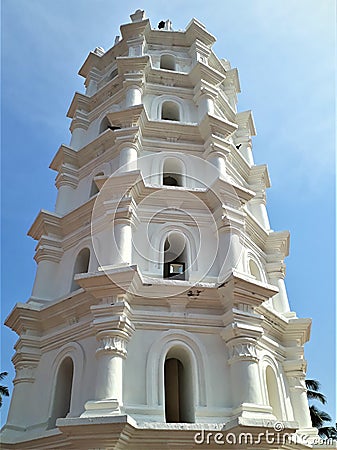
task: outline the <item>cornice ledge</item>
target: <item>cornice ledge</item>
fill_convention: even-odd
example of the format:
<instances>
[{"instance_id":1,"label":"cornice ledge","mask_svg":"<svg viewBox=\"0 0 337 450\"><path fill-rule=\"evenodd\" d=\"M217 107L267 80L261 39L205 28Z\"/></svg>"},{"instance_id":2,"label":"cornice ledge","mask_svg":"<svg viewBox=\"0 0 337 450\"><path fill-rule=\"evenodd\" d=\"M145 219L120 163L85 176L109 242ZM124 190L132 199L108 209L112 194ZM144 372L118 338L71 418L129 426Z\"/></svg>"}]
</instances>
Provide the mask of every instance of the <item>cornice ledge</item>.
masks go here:
<instances>
[{"instance_id":1,"label":"cornice ledge","mask_svg":"<svg viewBox=\"0 0 337 450\"><path fill-rule=\"evenodd\" d=\"M217 287L219 290L223 290L223 295L228 299L232 299L233 304L237 295L240 299L245 298L245 302L258 306L263 302L278 293L278 288L272 285L256 280L250 279L246 277L234 270L233 269L225 281L219 283Z\"/></svg>"},{"instance_id":2,"label":"cornice ledge","mask_svg":"<svg viewBox=\"0 0 337 450\"><path fill-rule=\"evenodd\" d=\"M136 293L139 285L144 284L136 265L127 265L123 266L100 267L97 272L93 272L76 275L75 279L80 286L96 298L101 299L112 295L123 294L126 292Z\"/></svg>"},{"instance_id":3,"label":"cornice ledge","mask_svg":"<svg viewBox=\"0 0 337 450\"><path fill-rule=\"evenodd\" d=\"M198 125L202 137L205 141L210 137L211 133L224 139L228 138L231 135L236 131L238 126L234 123L226 120L226 119L214 116L210 114L206 114Z\"/></svg>"},{"instance_id":4,"label":"cornice ledge","mask_svg":"<svg viewBox=\"0 0 337 450\"><path fill-rule=\"evenodd\" d=\"M64 144L62 144L55 155L49 166L49 168L55 171L60 171L63 164L69 164L73 167L78 168L78 152L69 147Z\"/></svg>"},{"instance_id":5,"label":"cornice ledge","mask_svg":"<svg viewBox=\"0 0 337 450\"><path fill-rule=\"evenodd\" d=\"M200 21L193 17L186 27L185 33L188 43L192 43L199 40L209 48L216 42L216 38L212 34L207 31L205 26Z\"/></svg>"},{"instance_id":6,"label":"cornice ledge","mask_svg":"<svg viewBox=\"0 0 337 450\"><path fill-rule=\"evenodd\" d=\"M247 110L249 111L244 111L236 114L236 121L240 130L244 129L248 131L249 132L249 136L256 136L256 130L252 110Z\"/></svg>"},{"instance_id":7,"label":"cornice ledge","mask_svg":"<svg viewBox=\"0 0 337 450\"><path fill-rule=\"evenodd\" d=\"M262 184L264 189L265 188L270 188L271 184L267 165L266 164L263 164L259 165L255 165L250 168L248 179L248 183L254 185L258 184Z\"/></svg>"},{"instance_id":8,"label":"cornice ledge","mask_svg":"<svg viewBox=\"0 0 337 450\"><path fill-rule=\"evenodd\" d=\"M43 234L47 235L51 233L61 236L62 232L61 223L61 216L53 212L41 209L39 212L35 220L30 228L26 234L36 240L39 240Z\"/></svg>"},{"instance_id":9,"label":"cornice ledge","mask_svg":"<svg viewBox=\"0 0 337 450\"><path fill-rule=\"evenodd\" d=\"M231 181L230 182L222 176L218 177L209 189L217 192L222 192L225 190L230 197L235 193L235 194L240 201L240 206L244 204L250 200L255 196L255 192L251 190L237 184Z\"/></svg>"},{"instance_id":10,"label":"cornice ledge","mask_svg":"<svg viewBox=\"0 0 337 450\"><path fill-rule=\"evenodd\" d=\"M265 246L267 254L272 254L276 253L280 254L282 259L289 255L290 233L286 230L282 231L271 231L267 237Z\"/></svg>"},{"instance_id":11,"label":"cornice ledge","mask_svg":"<svg viewBox=\"0 0 337 450\"><path fill-rule=\"evenodd\" d=\"M129 38L136 37L143 35L145 36L151 29L150 22L148 18L145 19L140 21L127 23L120 26L121 36L122 36L122 40L127 41Z\"/></svg>"},{"instance_id":12,"label":"cornice ledge","mask_svg":"<svg viewBox=\"0 0 337 450\"><path fill-rule=\"evenodd\" d=\"M19 335L25 333L26 329L33 330L39 333L41 331L40 310L36 305L18 302L14 307L6 319L4 323L5 325L14 331Z\"/></svg>"}]
</instances>

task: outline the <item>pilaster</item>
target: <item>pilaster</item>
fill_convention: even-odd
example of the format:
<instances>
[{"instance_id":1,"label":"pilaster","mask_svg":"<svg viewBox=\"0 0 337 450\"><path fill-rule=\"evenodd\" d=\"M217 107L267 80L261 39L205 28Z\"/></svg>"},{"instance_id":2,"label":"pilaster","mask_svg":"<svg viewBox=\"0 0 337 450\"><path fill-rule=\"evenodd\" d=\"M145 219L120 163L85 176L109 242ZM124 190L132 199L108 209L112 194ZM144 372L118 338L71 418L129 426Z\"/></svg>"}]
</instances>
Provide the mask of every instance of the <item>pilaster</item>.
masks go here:
<instances>
[{"instance_id":1,"label":"pilaster","mask_svg":"<svg viewBox=\"0 0 337 450\"><path fill-rule=\"evenodd\" d=\"M95 331L98 344L96 352L97 366L97 371L95 389L95 399L86 403L84 412L81 417L109 416L121 414L121 409L123 405L123 361L127 356L127 344L131 338L135 329L132 323L130 306L126 299L126 296L119 296L115 298L102 298L100 305L92 305L91 310L93 317L92 324Z\"/></svg>"}]
</instances>

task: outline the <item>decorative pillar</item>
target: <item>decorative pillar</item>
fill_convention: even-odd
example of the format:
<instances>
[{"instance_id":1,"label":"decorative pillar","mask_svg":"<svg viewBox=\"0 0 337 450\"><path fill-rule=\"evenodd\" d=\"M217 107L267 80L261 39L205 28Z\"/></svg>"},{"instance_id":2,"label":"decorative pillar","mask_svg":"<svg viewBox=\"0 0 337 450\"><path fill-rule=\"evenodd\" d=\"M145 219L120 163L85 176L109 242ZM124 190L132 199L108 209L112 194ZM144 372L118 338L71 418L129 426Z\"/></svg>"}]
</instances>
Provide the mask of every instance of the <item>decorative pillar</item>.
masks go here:
<instances>
[{"instance_id":1,"label":"decorative pillar","mask_svg":"<svg viewBox=\"0 0 337 450\"><path fill-rule=\"evenodd\" d=\"M222 218L222 223L219 228L219 242L221 251L218 252L219 262L219 278L221 283L233 270L243 273L244 272L242 257L244 248L242 240L244 237L244 220L245 214L241 211L237 210L234 203L229 206L227 202L224 210L224 214Z\"/></svg>"},{"instance_id":2,"label":"decorative pillar","mask_svg":"<svg viewBox=\"0 0 337 450\"><path fill-rule=\"evenodd\" d=\"M115 258L112 265L131 264L132 256L132 239L131 220L127 218L123 219L115 219L114 223L113 236L114 241L116 248Z\"/></svg>"},{"instance_id":3,"label":"decorative pillar","mask_svg":"<svg viewBox=\"0 0 337 450\"><path fill-rule=\"evenodd\" d=\"M142 104L142 89L138 86L134 85L127 87L126 94L126 108Z\"/></svg>"},{"instance_id":4,"label":"decorative pillar","mask_svg":"<svg viewBox=\"0 0 337 450\"><path fill-rule=\"evenodd\" d=\"M129 49L128 56L131 57L138 57L143 55L144 51L144 46L145 42L144 37L143 35L137 35L139 36L134 36L127 40L127 44Z\"/></svg>"},{"instance_id":5,"label":"decorative pillar","mask_svg":"<svg viewBox=\"0 0 337 450\"><path fill-rule=\"evenodd\" d=\"M119 170L125 172L135 170L137 169L137 165L138 151L136 145L129 144L125 144L120 150L119 161Z\"/></svg>"},{"instance_id":6,"label":"decorative pillar","mask_svg":"<svg viewBox=\"0 0 337 450\"><path fill-rule=\"evenodd\" d=\"M235 141L237 145L241 145L238 149L239 153L241 154L248 164L249 166L253 166L254 164L254 160L252 150L252 146L251 139L246 136L240 136L240 133L237 133L237 137Z\"/></svg>"},{"instance_id":7,"label":"decorative pillar","mask_svg":"<svg viewBox=\"0 0 337 450\"><path fill-rule=\"evenodd\" d=\"M84 412L81 417L109 416L121 414L121 409L123 405L123 361L127 356L127 351L126 347L134 331L134 327L130 319L130 307L124 296L120 296L115 300L111 298L102 299L102 303L91 307L94 318L92 323L96 331L96 338L98 342L98 347L96 351L97 365L97 371L95 389L95 399L86 403Z\"/></svg>"},{"instance_id":8,"label":"decorative pillar","mask_svg":"<svg viewBox=\"0 0 337 450\"><path fill-rule=\"evenodd\" d=\"M239 153L243 156L249 166L254 166L254 161L252 151L252 141L251 137L256 135L256 132L253 117L251 111L242 111L244 112L237 113L236 116L238 127L237 132L236 130L234 141Z\"/></svg>"},{"instance_id":9,"label":"decorative pillar","mask_svg":"<svg viewBox=\"0 0 337 450\"><path fill-rule=\"evenodd\" d=\"M299 429L305 429L312 428L312 424L311 420L306 388L305 381L306 362L302 359L298 360L288 360L283 363L290 391L290 398L293 409L294 418L299 424ZM298 358L301 358L300 354Z\"/></svg>"},{"instance_id":10,"label":"decorative pillar","mask_svg":"<svg viewBox=\"0 0 337 450\"><path fill-rule=\"evenodd\" d=\"M86 129L87 131L89 124L86 112L81 110L76 110L75 114L71 123L70 130L72 134L70 143L70 147L75 150L82 148L85 142Z\"/></svg>"},{"instance_id":11,"label":"decorative pillar","mask_svg":"<svg viewBox=\"0 0 337 450\"><path fill-rule=\"evenodd\" d=\"M34 400L26 397L32 390L32 385L35 381L36 369L40 360L41 351L40 350L40 334L38 329L28 328L22 327L22 333L16 345L16 352L12 360L15 367L16 374L13 381L14 387L12 395L12 399L8 415L7 424L19 427L27 423L28 417L35 417L31 410L34 409ZM27 326L30 320L32 325L33 319L29 320L24 324Z\"/></svg>"},{"instance_id":12,"label":"decorative pillar","mask_svg":"<svg viewBox=\"0 0 337 450\"><path fill-rule=\"evenodd\" d=\"M60 171L56 178L55 184L58 190L57 198L55 208L55 212L60 215L64 215L72 209L73 205L73 194L78 184L77 169L73 167L68 164L63 164L60 169Z\"/></svg>"},{"instance_id":13,"label":"decorative pillar","mask_svg":"<svg viewBox=\"0 0 337 450\"><path fill-rule=\"evenodd\" d=\"M122 363L125 358L127 353L126 348L127 341L123 336L119 336L115 331L102 331L95 337L99 340L99 345L96 351L96 357L98 362L97 371L97 377L95 395L96 400L105 400L110 399L111 402L115 402L114 408L117 409L122 403Z\"/></svg>"},{"instance_id":14,"label":"decorative pillar","mask_svg":"<svg viewBox=\"0 0 337 450\"><path fill-rule=\"evenodd\" d=\"M221 335L225 342L228 350L228 363L230 368L232 399L233 408L232 415L239 417L256 418L274 420L271 406L264 404L263 387L259 365L259 344L263 337L264 333L263 325L264 317L255 311L270 295L275 289L262 288L257 296L253 286L245 278L233 274L219 288L219 295L227 312L223 315L224 327Z\"/></svg>"},{"instance_id":15,"label":"decorative pillar","mask_svg":"<svg viewBox=\"0 0 337 450\"><path fill-rule=\"evenodd\" d=\"M264 191L259 191L256 195L250 202L250 207L251 205L252 212L258 221L262 226L265 230L270 230L270 225L268 216L266 208L266 196Z\"/></svg>"},{"instance_id":16,"label":"decorative pillar","mask_svg":"<svg viewBox=\"0 0 337 450\"><path fill-rule=\"evenodd\" d=\"M206 114L214 115L215 111L214 107L214 103L215 99L218 95L215 89L211 86L203 84L198 84L195 89L196 94L194 96L193 100L197 103L199 120L200 122Z\"/></svg>"},{"instance_id":17,"label":"decorative pillar","mask_svg":"<svg viewBox=\"0 0 337 450\"><path fill-rule=\"evenodd\" d=\"M34 258L37 263L36 275L32 292L32 298L37 299L48 300L57 298L58 294L59 294L56 276L58 271L60 259L63 254L60 241L54 238L52 239L46 236L42 236L39 242Z\"/></svg>"},{"instance_id":18,"label":"decorative pillar","mask_svg":"<svg viewBox=\"0 0 337 450\"><path fill-rule=\"evenodd\" d=\"M71 137L70 143L70 147L75 150L79 149L83 146L84 138L86 132L86 128L80 125L74 125L71 129L72 136Z\"/></svg>"},{"instance_id":19,"label":"decorative pillar","mask_svg":"<svg viewBox=\"0 0 337 450\"><path fill-rule=\"evenodd\" d=\"M223 155L220 153L215 153L217 154L212 154L208 160L214 166L215 166L219 173L219 175L227 176L226 175L226 164L224 155Z\"/></svg>"},{"instance_id":20,"label":"decorative pillar","mask_svg":"<svg viewBox=\"0 0 337 450\"><path fill-rule=\"evenodd\" d=\"M86 95L90 97L90 96L94 95L97 91L97 85L100 78L100 75L97 69L93 68L88 75L85 83L86 89Z\"/></svg>"},{"instance_id":21,"label":"decorative pillar","mask_svg":"<svg viewBox=\"0 0 337 450\"><path fill-rule=\"evenodd\" d=\"M285 264L280 261L276 263L268 263L267 266L268 274L270 283L278 287L279 291L276 295L272 297L272 304L275 310L282 313L290 313L290 308L286 288L284 280L285 276Z\"/></svg>"},{"instance_id":22,"label":"decorative pillar","mask_svg":"<svg viewBox=\"0 0 337 450\"><path fill-rule=\"evenodd\" d=\"M256 340L251 338L240 337L231 340L227 343L229 351L229 357L228 362L231 368L231 378L233 394L233 398L237 407L244 404L263 405L263 399L262 395L258 365L258 358L256 348Z\"/></svg>"},{"instance_id":23,"label":"decorative pillar","mask_svg":"<svg viewBox=\"0 0 337 450\"><path fill-rule=\"evenodd\" d=\"M237 93L240 92L240 88L237 69L231 69L228 61L226 61L226 78L220 86L225 94L226 98L227 98L230 105L235 112L237 111Z\"/></svg>"}]
</instances>

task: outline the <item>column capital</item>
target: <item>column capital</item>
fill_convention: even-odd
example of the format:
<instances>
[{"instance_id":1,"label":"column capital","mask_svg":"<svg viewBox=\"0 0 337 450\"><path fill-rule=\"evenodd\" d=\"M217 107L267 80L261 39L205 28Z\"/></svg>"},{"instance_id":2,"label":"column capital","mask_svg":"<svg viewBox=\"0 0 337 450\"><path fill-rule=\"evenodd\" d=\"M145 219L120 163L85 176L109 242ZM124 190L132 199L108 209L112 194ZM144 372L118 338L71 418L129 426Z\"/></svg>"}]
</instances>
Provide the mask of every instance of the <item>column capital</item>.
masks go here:
<instances>
[{"instance_id":1,"label":"column capital","mask_svg":"<svg viewBox=\"0 0 337 450\"><path fill-rule=\"evenodd\" d=\"M266 264L266 270L269 276L270 276L277 279L284 279L286 274L286 266L283 261L278 261L276 262L271 262Z\"/></svg>"},{"instance_id":2,"label":"column capital","mask_svg":"<svg viewBox=\"0 0 337 450\"><path fill-rule=\"evenodd\" d=\"M239 339L234 339L228 342L227 344L229 352L229 356L228 363L231 364L237 361L242 361L242 360L258 362L259 358L257 352L257 341L253 339L241 338L237 338Z\"/></svg>"},{"instance_id":3,"label":"column capital","mask_svg":"<svg viewBox=\"0 0 337 450\"><path fill-rule=\"evenodd\" d=\"M21 383L34 383L36 370L38 363L26 363L22 362L17 364L15 368L16 372L16 375L14 381L13 379L13 384L15 385Z\"/></svg>"},{"instance_id":4,"label":"column capital","mask_svg":"<svg viewBox=\"0 0 337 450\"><path fill-rule=\"evenodd\" d=\"M63 251L60 239L51 238L44 235L42 235L37 246L36 252L34 256L35 261L38 263L43 260L52 262L59 263L63 255Z\"/></svg>"},{"instance_id":5,"label":"column capital","mask_svg":"<svg viewBox=\"0 0 337 450\"><path fill-rule=\"evenodd\" d=\"M88 129L90 123L88 119L87 118L87 114L84 112L77 109L74 116L70 126L70 130L72 134L74 130L74 129L79 128L86 130Z\"/></svg>"},{"instance_id":6,"label":"column capital","mask_svg":"<svg viewBox=\"0 0 337 450\"><path fill-rule=\"evenodd\" d=\"M103 353L108 353L125 359L127 355L127 351L126 346L128 342L128 338L120 336L117 331L102 331L95 336L99 343L99 345L96 351L96 355Z\"/></svg>"},{"instance_id":7,"label":"column capital","mask_svg":"<svg viewBox=\"0 0 337 450\"><path fill-rule=\"evenodd\" d=\"M214 101L218 96L218 92L216 88L204 80L202 80L195 86L194 91L194 95L193 100L197 103L202 97L206 97L210 98Z\"/></svg>"}]
</instances>

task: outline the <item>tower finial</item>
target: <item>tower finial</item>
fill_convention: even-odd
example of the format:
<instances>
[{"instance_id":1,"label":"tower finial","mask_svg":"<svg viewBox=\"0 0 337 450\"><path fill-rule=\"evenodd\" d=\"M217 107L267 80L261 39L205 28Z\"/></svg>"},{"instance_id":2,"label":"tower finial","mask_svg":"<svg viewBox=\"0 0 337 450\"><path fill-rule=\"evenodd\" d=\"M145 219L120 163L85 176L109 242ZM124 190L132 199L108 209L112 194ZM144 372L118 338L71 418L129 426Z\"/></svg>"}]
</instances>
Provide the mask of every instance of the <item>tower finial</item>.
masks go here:
<instances>
[{"instance_id":1,"label":"tower finial","mask_svg":"<svg viewBox=\"0 0 337 450\"><path fill-rule=\"evenodd\" d=\"M138 9L132 14L130 16L132 22L139 22L145 19L146 17L145 11L143 10Z\"/></svg>"}]
</instances>

